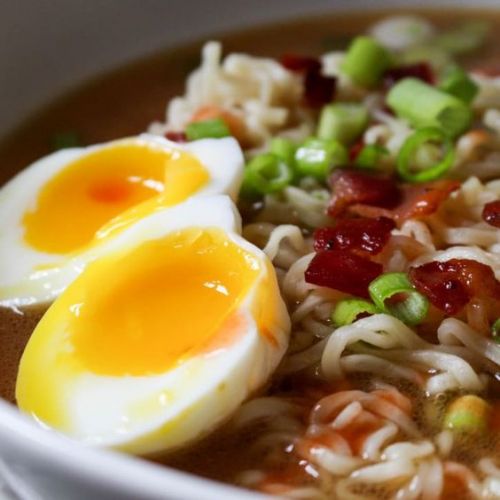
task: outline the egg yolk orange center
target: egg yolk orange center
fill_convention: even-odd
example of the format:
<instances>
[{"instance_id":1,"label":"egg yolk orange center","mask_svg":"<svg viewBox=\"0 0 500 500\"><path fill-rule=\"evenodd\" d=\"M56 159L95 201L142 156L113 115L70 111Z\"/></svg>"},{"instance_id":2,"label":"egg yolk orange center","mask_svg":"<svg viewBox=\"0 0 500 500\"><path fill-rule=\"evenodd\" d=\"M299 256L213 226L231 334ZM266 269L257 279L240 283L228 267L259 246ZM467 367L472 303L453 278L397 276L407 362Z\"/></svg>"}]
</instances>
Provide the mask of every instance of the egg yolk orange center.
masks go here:
<instances>
[{"instance_id":1,"label":"egg yolk orange center","mask_svg":"<svg viewBox=\"0 0 500 500\"><path fill-rule=\"evenodd\" d=\"M149 375L163 373L177 363L198 353L211 352L228 344L228 327L239 324L233 319L240 303L247 294L261 271L259 262L253 255L234 243L219 229L190 228L178 231L161 240L147 242L131 252L120 257L107 257L92 264L54 305L58 309L62 308L69 317L68 329L72 346L72 356L93 373L103 375ZM240 332L230 332L234 341Z\"/></svg>"},{"instance_id":2,"label":"egg yolk orange center","mask_svg":"<svg viewBox=\"0 0 500 500\"><path fill-rule=\"evenodd\" d=\"M62 254L74 252L91 243L99 229L126 211L154 198L160 198L164 205L182 201L202 187L208 179L208 171L193 157L186 153L157 148L144 143L124 141L92 152L72 162L47 183L40 192L33 210L25 214L23 220L25 240L29 246L43 252Z\"/></svg>"}]
</instances>

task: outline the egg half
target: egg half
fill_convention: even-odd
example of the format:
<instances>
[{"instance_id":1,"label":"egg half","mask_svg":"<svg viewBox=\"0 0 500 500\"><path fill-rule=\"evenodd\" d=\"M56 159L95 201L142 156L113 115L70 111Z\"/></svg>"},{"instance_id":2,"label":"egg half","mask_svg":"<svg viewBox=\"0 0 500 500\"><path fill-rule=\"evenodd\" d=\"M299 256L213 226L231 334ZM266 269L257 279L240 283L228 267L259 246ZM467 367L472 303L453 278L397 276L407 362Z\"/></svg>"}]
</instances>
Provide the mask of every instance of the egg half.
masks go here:
<instances>
[{"instance_id":1,"label":"egg half","mask_svg":"<svg viewBox=\"0 0 500 500\"><path fill-rule=\"evenodd\" d=\"M0 223L0 306L21 306L52 301L73 281L90 261L102 256L104 243L151 213L180 203L192 196L204 196L224 193L236 198L241 183L243 168L243 157L239 145L233 138L207 139L179 145L160 137L145 134L137 137L115 141L101 145L59 151L36 162L21 172L0 190L0 213L5 214Z\"/></svg>"},{"instance_id":2,"label":"egg half","mask_svg":"<svg viewBox=\"0 0 500 500\"><path fill-rule=\"evenodd\" d=\"M21 360L16 389L18 406L45 424L92 445L112 447L133 453L145 454L173 449L202 436L226 419L244 400L264 384L280 360L286 348L290 326L287 310L281 298L273 267L264 253L241 237L239 216L229 196L218 196L209 198L193 198L169 210L159 211L143 219L111 241L104 257L91 263L52 305L33 333Z\"/></svg>"}]
</instances>

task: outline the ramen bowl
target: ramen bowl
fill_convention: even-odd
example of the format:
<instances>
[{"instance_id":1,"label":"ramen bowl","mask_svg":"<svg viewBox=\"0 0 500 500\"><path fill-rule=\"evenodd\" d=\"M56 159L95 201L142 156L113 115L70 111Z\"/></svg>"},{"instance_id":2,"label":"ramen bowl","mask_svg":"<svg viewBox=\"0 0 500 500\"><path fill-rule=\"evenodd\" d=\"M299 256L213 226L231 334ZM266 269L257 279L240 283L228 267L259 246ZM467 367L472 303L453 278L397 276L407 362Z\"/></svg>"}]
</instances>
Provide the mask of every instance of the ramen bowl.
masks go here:
<instances>
[{"instance_id":1,"label":"ramen bowl","mask_svg":"<svg viewBox=\"0 0 500 500\"><path fill-rule=\"evenodd\" d=\"M85 1L42 3L24 0L4 7L4 16L0 24L11 40L0 47L0 60L2 71L3 110L0 119L0 135L5 136L28 116L42 108L44 104L71 88L96 76L158 51L190 44L197 51L201 44L194 41L212 39L218 32L233 33L264 24L295 22L308 16L319 16L324 12L365 12L375 8L390 13L395 9L409 11L421 7L453 9L475 7L498 9L498 1L465 2L460 0L439 2L439 8L434 1L378 1L376 7L372 1L282 0L275 2L258 1L241 3L218 0L210 4L209 10L204 2L189 1L105 2L89 7ZM168 467L113 451L99 450L81 445L69 438L38 425L12 405L0 399L0 492L14 499L73 500L92 498L97 500L116 499L166 500L171 499L242 499L263 498L260 494L209 480ZM148 109L130 129L110 130L110 136L139 132L162 111ZM111 90L107 94L110 104L104 113L113 114L123 105ZM192 61L186 61L180 74L185 75ZM171 95L165 94L165 101L178 90L172 88ZM265 54L267 48L260 46L257 50ZM232 35L223 35L229 42ZM158 56L157 65L163 60Z\"/></svg>"}]
</instances>

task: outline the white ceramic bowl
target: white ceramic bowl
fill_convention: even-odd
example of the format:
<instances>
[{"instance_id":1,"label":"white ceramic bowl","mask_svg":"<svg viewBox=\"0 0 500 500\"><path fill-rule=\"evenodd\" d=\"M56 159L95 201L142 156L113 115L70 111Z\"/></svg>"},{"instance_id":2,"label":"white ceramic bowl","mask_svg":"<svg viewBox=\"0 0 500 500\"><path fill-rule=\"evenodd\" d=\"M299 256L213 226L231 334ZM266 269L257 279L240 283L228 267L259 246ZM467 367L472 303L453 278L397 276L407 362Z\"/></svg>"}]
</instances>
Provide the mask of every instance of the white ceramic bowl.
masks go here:
<instances>
[{"instance_id":1,"label":"white ceramic bowl","mask_svg":"<svg viewBox=\"0 0 500 500\"><path fill-rule=\"evenodd\" d=\"M6 132L43 102L88 77L158 49L224 30L327 10L379 8L390 6L427 5L436 8L489 6L500 8L498 0L450 0L446 1L426 0L387 1L381 0L254 0L245 2L232 0L113 0L54 0L42 2L38 0L17 0L3 5L0 20L0 100L3 106L0 115L0 136ZM49 500L128 500L179 499L218 500L263 498L259 495L208 481L131 457L85 448L70 440L40 428L10 405L0 400L0 479L9 485L3 491L0 485L0 499L7 495L7 488L13 498Z\"/></svg>"}]
</instances>

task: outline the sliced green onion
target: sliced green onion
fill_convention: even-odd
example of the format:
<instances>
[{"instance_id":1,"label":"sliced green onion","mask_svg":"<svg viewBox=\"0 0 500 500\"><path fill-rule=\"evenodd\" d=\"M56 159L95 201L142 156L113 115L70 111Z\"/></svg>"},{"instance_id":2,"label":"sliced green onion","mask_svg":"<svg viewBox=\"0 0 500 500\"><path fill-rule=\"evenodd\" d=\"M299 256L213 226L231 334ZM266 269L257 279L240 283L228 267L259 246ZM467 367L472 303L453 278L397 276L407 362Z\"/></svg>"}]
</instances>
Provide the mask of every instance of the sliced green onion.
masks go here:
<instances>
[{"instance_id":1,"label":"sliced green onion","mask_svg":"<svg viewBox=\"0 0 500 500\"><path fill-rule=\"evenodd\" d=\"M281 159L291 167L294 163L294 159L297 146L294 142L289 139L280 137L275 137L277 138L272 139L270 146L270 152L274 154Z\"/></svg>"},{"instance_id":2,"label":"sliced green onion","mask_svg":"<svg viewBox=\"0 0 500 500\"><path fill-rule=\"evenodd\" d=\"M185 130L186 136L189 141L199 140L205 138L223 138L231 135L228 127L222 118L214 118L216 119L211 119L188 124Z\"/></svg>"},{"instance_id":3,"label":"sliced green onion","mask_svg":"<svg viewBox=\"0 0 500 500\"><path fill-rule=\"evenodd\" d=\"M440 89L458 98L467 104L470 104L479 91L478 86L461 67L454 66L445 71L439 85Z\"/></svg>"},{"instance_id":4,"label":"sliced green onion","mask_svg":"<svg viewBox=\"0 0 500 500\"><path fill-rule=\"evenodd\" d=\"M492 325L491 329L492 335L493 340L497 343L500 344L500 318L498 318Z\"/></svg>"},{"instance_id":5,"label":"sliced green onion","mask_svg":"<svg viewBox=\"0 0 500 500\"><path fill-rule=\"evenodd\" d=\"M414 134L407 138L400 150L397 160L397 171L400 177L405 180L411 182L428 182L437 179L447 172L454 163L455 153L452 142L441 129L433 127L428 127L417 130ZM444 150L441 160L422 170L418 171L412 171L412 165L413 161L419 149L429 143L436 143L441 144Z\"/></svg>"},{"instance_id":6,"label":"sliced green onion","mask_svg":"<svg viewBox=\"0 0 500 500\"><path fill-rule=\"evenodd\" d=\"M331 317L333 324L337 327L351 324L362 314L376 314L379 312L376 306L370 302L360 299L344 299L337 303Z\"/></svg>"},{"instance_id":7,"label":"sliced green onion","mask_svg":"<svg viewBox=\"0 0 500 500\"><path fill-rule=\"evenodd\" d=\"M486 401L479 397L474 395L467 395L456 398L447 409L444 420L444 427L450 429L461 432L479 432L483 431L487 428L489 415L490 411L490 407Z\"/></svg>"},{"instance_id":8,"label":"sliced green onion","mask_svg":"<svg viewBox=\"0 0 500 500\"><path fill-rule=\"evenodd\" d=\"M364 168L372 169L376 168L379 162L382 157L388 155L389 151L385 147L375 144L364 146L358 155L355 160L355 164L357 167Z\"/></svg>"},{"instance_id":9,"label":"sliced green onion","mask_svg":"<svg viewBox=\"0 0 500 500\"><path fill-rule=\"evenodd\" d=\"M469 128L473 117L471 109L461 100L415 78L405 78L392 87L387 96L387 103L398 116L407 119L414 128L433 126L440 128L448 135L453 138L462 133Z\"/></svg>"},{"instance_id":10,"label":"sliced green onion","mask_svg":"<svg viewBox=\"0 0 500 500\"><path fill-rule=\"evenodd\" d=\"M390 56L387 50L374 39L370 37L361 36L354 39L349 48L341 67L342 72L347 75L356 83L364 87L373 87L379 82L384 72L390 65Z\"/></svg>"},{"instance_id":11,"label":"sliced green onion","mask_svg":"<svg viewBox=\"0 0 500 500\"><path fill-rule=\"evenodd\" d=\"M288 186L292 180L293 176L293 171L288 165L275 155L271 153L267 153L255 157L248 163L244 171L244 178L242 186L241 193L244 197L250 197L278 192Z\"/></svg>"},{"instance_id":12,"label":"sliced green onion","mask_svg":"<svg viewBox=\"0 0 500 500\"><path fill-rule=\"evenodd\" d=\"M67 132L62 132L54 135L51 140L52 146L54 150L58 150L63 149L77 147L81 146L81 140L76 132L69 131Z\"/></svg>"},{"instance_id":13,"label":"sliced green onion","mask_svg":"<svg viewBox=\"0 0 500 500\"><path fill-rule=\"evenodd\" d=\"M339 142L335 140L326 140L315 138L308 138L297 150L295 156L295 166L297 173L303 176L311 176L321 181L325 181L331 170L336 167L342 165L346 165L348 161L348 154L346 148Z\"/></svg>"},{"instance_id":14,"label":"sliced green onion","mask_svg":"<svg viewBox=\"0 0 500 500\"><path fill-rule=\"evenodd\" d=\"M317 136L321 139L329 140L331 139L336 140L345 145L349 145L360 136L368 125L369 117L367 109L363 105L356 103L345 102L343 103L336 103L327 105L323 107L320 117L317 132Z\"/></svg>"},{"instance_id":15,"label":"sliced green onion","mask_svg":"<svg viewBox=\"0 0 500 500\"><path fill-rule=\"evenodd\" d=\"M448 52L441 48L434 45L423 45L419 46L413 47L398 55L397 63L405 65L410 65L425 62L431 65L434 70L439 72L440 71L452 62L452 60Z\"/></svg>"},{"instance_id":16,"label":"sliced green onion","mask_svg":"<svg viewBox=\"0 0 500 500\"><path fill-rule=\"evenodd\" d=\"M380 276L371 282L368 289L370 296L377 307L381 310L396 317L408 325L415 325L420 323L426 318L429 306L427 298L415 290L405 273L385 273ZM399 294L406 296L402 300L390 303L390 299Z\"/></svg>"},{"instance_id":17,"label":"sliced green onion","mask_svg":"<svg viewBox=\"0 0 500 500\"><path fill-rule=\"evenodd\" d=\"M436 45L453 54L462 54L474 51L482 46L485 41L491 26L488 22L480 21L470 21L438 36L435 40Z\"/></svg>"}]
</instances>

